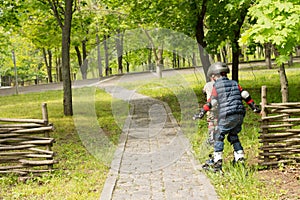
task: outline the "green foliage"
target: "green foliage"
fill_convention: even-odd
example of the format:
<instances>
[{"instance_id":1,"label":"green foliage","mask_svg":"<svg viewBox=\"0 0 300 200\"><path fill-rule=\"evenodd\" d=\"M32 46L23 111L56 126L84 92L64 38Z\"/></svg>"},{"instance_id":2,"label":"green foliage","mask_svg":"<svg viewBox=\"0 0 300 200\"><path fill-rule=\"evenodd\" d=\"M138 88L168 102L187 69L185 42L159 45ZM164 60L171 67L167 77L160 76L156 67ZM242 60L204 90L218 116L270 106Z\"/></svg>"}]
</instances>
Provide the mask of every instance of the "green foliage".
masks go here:
<instances>
[{"instance_id":1,"label":"green foliage","mask_svg":"<svg viewBox=\"0 0 300 200\"><path fill-rule=\"evenodd\" d=\"M240 28L241 24L243 24L244 16L247 15L248 8L249 8L252 2L251 0L247 0L241 1L232 0L220 1L216 0L214 1L208 1L207 7L207 13L206 26L208 27L206 37L207 42L208 46L207 47L209 52L213 53L217 53L218 48L222 42L229 42L232 48L238 48L240 47L235 47L234 42L239 36Z\"/></svg>"},{"instance_id":2,"label":"green foliage","mask_svg":"<svg viewBox=\"0 0 300 200\"><path fill-rule=\"evenodd\" d=\"M292 0L287 1L275 0L261 0L249 9L249 13L253 21L256 23L250 27L243 35L240 41L245 44L250 40L263 44L269 42L275 45L277 49L281 56L276 60L280 64L288 60L289 55L294 52L294 47L299 43L300 39L299 34L300 24L299 20L300 16L300 6L298 1Z\"/></svg>"},{"instance_id":3,"label":"green foliage","mask_svg":"<svg viewBox=\"0 0 300 200\"><path fill-rule=\"evenodd\" d=\"M203 25L198 21L201 11L205 11L204 30L205 34L204 43L208 45L206 50L212 53L219 53L221 48L239 37L239 26L253 1L247 0L240 1L234 0L220 0L206 1L198 0L188 1L184 0L176 1L146 1L84 0L77 2L73 12L71 47L71 60L72 72L77 72L79 68L74 46L81 47L83 40L86 44L87 54L94 59L98 58L92 53L96 46L96 35L100 38L100 42L111 37L109 52L110 68L116 68L116 50L115 35L126 32L131 29L142 28L150 31L153 27L162 30L173 30L165 33L170 37L176 32L185 36L174 38L167 38L167 42L159 45L169 50L173 50L182 57L190 59L192 52L197 52L196 46L190 41L195 39L197 26ZM21 79L32 79L36 74L37 65L44 62L39 51L43 49L53 50L53 65L59 66L61 42L61 29L51 10L48 1L44 0L18 0L16 1L0 1L0 69L1 75L11 74L11 50L27 49L26 55L18 55L26 58L19 60L19 66L25 72L20 74ZM295 45L299 43L299 3L294 0L285 1L271 0L258 1L250 9L249 23L244 23L243 27L246 31L241 41L249 46L249 54L253 53L255 44L271 41L276 44L281 55L277 60L279 64L287 60L289 53L293 52ZM140 56L140 51L130 51L131 58L127 60L132 67L138 63L145 63L145 55ZM165 40L157 35L153 31L152 36L157 36L159 42ZM140 44L135 40L136 44L124 44L129 45L133 48ZM101 44L102 59L104 57L103 43ZM64 1L59 0L58 4L63 5ZM149 42L147 38L141 38L141 40ZM45 76L44 67L43 73L38 76ZM202 10L202 6L206 6L206 10ZM231 48L237 48L231 43ZM125 58L126 48L123 53ZM40 59L38 64L36 59ZM191 40L187 41L188 36ZM63 19L63 15L59 16Z\"/></svg>"},{"instance_id":4,"label":"green foliage","mask_svg":"<svg viewBox=\"0 0 300 200\"><path fill-rule=\"evenodd\" d=\"M7 30L13 29L20 26L20 16L21 16L19 11L21 10L24 5L25 0L24 2L24 0L7 1L5 0L0 2L0 27L4 27Z\"/></svg>"}]
</instances>

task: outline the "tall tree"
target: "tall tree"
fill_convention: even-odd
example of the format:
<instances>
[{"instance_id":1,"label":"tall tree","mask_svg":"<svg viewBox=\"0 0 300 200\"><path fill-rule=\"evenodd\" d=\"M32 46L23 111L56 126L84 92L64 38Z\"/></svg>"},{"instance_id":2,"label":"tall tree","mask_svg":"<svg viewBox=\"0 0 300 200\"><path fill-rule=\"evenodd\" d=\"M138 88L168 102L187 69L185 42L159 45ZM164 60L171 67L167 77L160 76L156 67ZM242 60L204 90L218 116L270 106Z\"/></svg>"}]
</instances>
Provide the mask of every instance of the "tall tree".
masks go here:
<instances>
[{"instance_id":1,"label":"tall tree","mask_svg":"<svg viewBox=\"0 0 300 200\"><path fill-rule=\"evenodd\" d=\"M206 38L208 45L208 51L215 54L219 46L225 42L230 44L232 52L232 79L238 81L238 72L239 58L241 54L241 50L238 42L241 36L241 30L248 12L248 10L251 4L251 0L238 1L236 0L225 0L223 1L213 0L209 1L206 21L206 25L208 28Z\"/></svg>"},{"instance_id":2,"label":"tall tree","mask_svg":"<svg viewBox=\"0 0 300 200\"><path fill-rule=\"evenodd\" d=\"M290 0L286 1L280 0L262 0L257 2L255 5L250 8L249 13L255 23L253 26L244 33L241 42L247 44L248 40L253 40L258 43L264 44L265 43L269 43L275 46L276 50L276 61L280 66L280 71L279 69L280 76L282 99L283 103L288 101L288 81L286 75L284 66L284 62L288 61L291 54L294 52L295 48L294 47L299 44L300 40L299 34L300 26L300 4L298 0Z\"/></svg>"},{"instance_id":3,"label":"tall tree","mask_svg":"<svg viewBox=\"0 0 300 200\"><path fill-rule=\"evenodd\" d=\"M73 11L73 0L64 0L63 2L59 2L55 0L48 0L49 4L50 5L54 15L56 18L58 23L62 30L62 68L63 86L64 96L63 94L64 115L69 116L73 115L72 100L71 76L70 71L70 44L71 26ZM63 12L63 15L59 14Z\"/></svg>"},{"instance_id":4,"label":"tall tree","mask_svg":"<svg viewBox=\"0 0 300 200\"><path fill-rule=\"evenodd\" d=\"M201 1L197 0L193 0L191 4L191 13L193 13L194 17L196 23L195 24L194 30L196 39L198 43L198 47L202 64L204 71L205 74L207 74L208 69L210 65L210 62L208 53L206 50L207 44L205 36L205 25L204 23L206 18L207 6L208 0L203 0ZM206 77L206 80L209 81L208 77Z\"/></svg>"},{"instance_id":5,"label":"tall tree","mask_svg":"<svg viewBox=\"0 0 300 200\"><path fill-rule=\"evenodd\" d=\"M47 51L44 47L43 49L43 55L47 70L48 78L48 82L52 83L53 82L52 77L52 54L51 50L48 49Z\"/></svg>"},{"instance_id":6,"label":"tall tree","mask_svg":"<svg viewBox=\"0 0 300 200\"><path fill-rule=\"evenodd\" d=\"M104 38L103 44L104 48L105 62L105 75L108 76L110 75L109 62L109 57L108 46L107 42L108 44L108 39L109 37L105 35Z\"/></svg>"},{"instance_id":7,"label":"tall tree","mask_svg":"<svg viewBox=\"0 0 300 200\"><path fill-rule=\"evenodd\" d=\"M96 33L92 31L96 27L92 27L92 23L94 19L96 13L94 11L92 5L90 5L85 1L79 1L77 5L77 12L73 14L72 21L72 45L75 46L75 50L77 55L78 62L82 78L87 79L88 68L89 66L88 59L88 55L90 51L89 46L89 42L93 39L94 41L95 35Z\"/></svg>"},{"instance_id":8,"label":"tall tree","mask_svg":"<svg viewBox=\"0 0 300 200\"><path fill-rule=\"evenodd\" d=\"M162 41L158 43L161 45L156 46L154 41L153 40L153 36L150 35L148 31L144 29L144 31L149 41L151 48L153 52L156 63L156 72L159 78L162 78L163 61L163 40L159 40Z\"/></svg>"},{"instance_id":9,"label":"tall tree","mask_svg":"<svg viewBox=\"0 0 300 200\"><path fill-rule=\"evenodd\" d=\"M117 54L118 69L118 73L121 74L123 73L123 66L122 61L123 57L122 53L123 55L123 36L121 35L119 30L116 32L118 32L115 38L115 39Z\"/></svg>"},{"instance_id":10,"label":"tall tree","mask_svg":"<svg viewBox=\"0 0 300 200\"><path fill-rule=\"evenodd\" d=\"M27 38L34 44L36 49L37 49L43 53L44 61L44 65L46 66L48 79L49 82L52 82L52 60L53 56L52 53L55 47L59 47L61 45L56 41L60 41L61 31L57 29L58 25L55 18L49 11L49 5L44 2L28 0L24 7L24 11L25 9L22 25L22 29L21 33L23 37Z\"/></svg>"},{"instance_id":11,"label":"tall tree","mask_svg":"<svg viewBox=\"0 0 300 200\"><path fill-rule=\"evenodd\" d=\"M228 12L231 13L230 18L230 29L232 30L232 34L228 35L231 42L232 50L232 79L238 81L239 79L238 73L239 69L238 67L239 65L239 60L241 53L241 49L238 42L241 36L241 29L244 23L244 21L249 9L251 1L247 0L242 3L240 3L236 4L236 0L231 6L228 6Z\"/></svg>"}]
</instances>

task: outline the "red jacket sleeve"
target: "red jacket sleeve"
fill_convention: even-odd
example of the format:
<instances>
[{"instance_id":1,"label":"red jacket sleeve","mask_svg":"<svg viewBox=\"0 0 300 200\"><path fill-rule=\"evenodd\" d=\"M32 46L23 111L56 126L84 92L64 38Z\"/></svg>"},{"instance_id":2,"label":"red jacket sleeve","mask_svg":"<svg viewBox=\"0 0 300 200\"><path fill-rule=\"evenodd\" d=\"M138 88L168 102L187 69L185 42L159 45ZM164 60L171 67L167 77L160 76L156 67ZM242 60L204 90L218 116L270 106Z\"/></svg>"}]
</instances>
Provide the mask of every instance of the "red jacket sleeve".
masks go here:
<instances>
[{"instance_id":1,"label":"red jacket sleeve","mask_svg":"<svg viewBox=\"0 0 300 200\"><path fill-rule=\"evenodd\" d=\"M216 99L217 97L217 92L215 87L213 87L211 96L207 101L207 102L203 107L203 108L205 111L209 111L210 110L212 106L211 103L211 99L214 98Z\"/></svg>"}]
</instances>

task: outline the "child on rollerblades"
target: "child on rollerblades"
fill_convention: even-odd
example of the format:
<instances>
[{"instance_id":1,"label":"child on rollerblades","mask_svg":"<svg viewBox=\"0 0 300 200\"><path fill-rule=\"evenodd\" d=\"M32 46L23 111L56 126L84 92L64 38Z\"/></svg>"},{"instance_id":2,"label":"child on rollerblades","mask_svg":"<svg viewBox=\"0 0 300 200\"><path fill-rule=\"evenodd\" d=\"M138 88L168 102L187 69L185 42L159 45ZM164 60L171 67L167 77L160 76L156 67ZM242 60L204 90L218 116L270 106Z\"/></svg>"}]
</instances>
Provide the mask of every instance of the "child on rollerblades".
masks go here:
<instances>
[{"instance_id":1,"label":"child on rollerblades","mask_svg":"<svg viewBox=\"0 0 300 200\"><path fill-rule=\"evenodd\" d=\"M207 101L198 114L196 114L193 118L202 119L207 112L216 105L218 105L217 111L218 113L218 121L217 130L215 135L214 150L213 158L214 166L214 171L222 171L222 156L224 148L224 140L226 136L228 141L230 142L233 147L234 151L234 163L239 162L244 162L244 153L242 145L239 139L238 134L241 130L244 117L246 112L242 100L246 102L255 113L260 113L260 108L256 105L248 92L242 89L242 88L236 81L227 79L227 75L230 71L227 65L221 62L218 62L211 65L208 71L207 75L215 80L211 96Z\"/></svg>"}]
</instances>

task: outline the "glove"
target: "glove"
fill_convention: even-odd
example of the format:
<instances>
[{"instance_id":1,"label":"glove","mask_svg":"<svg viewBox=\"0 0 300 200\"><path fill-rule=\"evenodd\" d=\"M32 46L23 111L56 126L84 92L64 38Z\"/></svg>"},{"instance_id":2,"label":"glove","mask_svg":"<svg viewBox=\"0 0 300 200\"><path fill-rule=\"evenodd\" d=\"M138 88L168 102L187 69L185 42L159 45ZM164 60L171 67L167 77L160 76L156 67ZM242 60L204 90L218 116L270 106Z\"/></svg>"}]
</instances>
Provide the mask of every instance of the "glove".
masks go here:
<instances>
[{"instance_id":1,"label":"glove","mask_svg":"<svg viewBox=\"0 0 300 200\"><path fill-rule=\"evenodd\" d=\"M200 114L196 114L193 116L193 120L200 119L202 119L204 116L206 112L204 109L201 109L199 113Z\"/></svg>"},{"instance_id":2,"label":"glove","mask_svg":"<svg viewBox=\"0 0 300 200\"><path fill-rule=\"evenodd\" d=\"M249 104L249 105L253 111L253 112L258 113L262 112L260 111L262 110L258 107L260 106L258 106L254 103L253 103Z\"/></svg>"}]
</instances>

